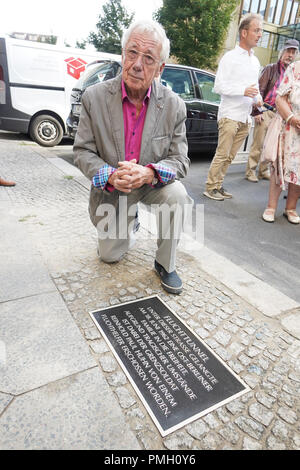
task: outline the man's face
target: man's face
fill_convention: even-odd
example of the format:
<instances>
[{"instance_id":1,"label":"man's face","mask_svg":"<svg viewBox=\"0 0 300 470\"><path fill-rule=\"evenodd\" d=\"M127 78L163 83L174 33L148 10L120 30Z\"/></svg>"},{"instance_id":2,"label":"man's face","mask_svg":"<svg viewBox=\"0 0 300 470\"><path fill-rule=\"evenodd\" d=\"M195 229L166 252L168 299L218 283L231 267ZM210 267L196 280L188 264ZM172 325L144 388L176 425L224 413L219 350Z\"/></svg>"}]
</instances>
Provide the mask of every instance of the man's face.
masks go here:
<instances>
[{"instance_id":1,"label":"man's face","mask_svg":"<svg viewBox=\"0 0 300 470\"><path fill-rule=\"evenodd\" d=\"M286 67L292 63L295 60L298 50L294 48L287 48L289 49L285 49L282 55L280 60Z\"/></svg>"},{"instance_id":2,"label":"man's face","mask_svg":"<svg viewBox=\"0 0 300 470\"><path fill-rule=\"evenodd\" d=\"M152 33L142 33L137 31L133 31L122 53L122 62L123 68L122 73L122 77L126 85L127 93L132 96L137 96L143 99L155 77L158 77L164 68L164 64L160 65L160 58L161 46L160 42L154 39Z\"/></svg>"},{"instance_id":3,"label":"man's face","mask_svg":"<svg viewBox=\"0 0 300 470\"><path fill-rule=\"evenodd\" d=\"M249 25L249 27L247 30L243 30L245 44L250 48L256 47L258 43L258 42L262 36L263 29L262 28L262 23L258 20L252 20Z\"/></svg>"}]
</instances>

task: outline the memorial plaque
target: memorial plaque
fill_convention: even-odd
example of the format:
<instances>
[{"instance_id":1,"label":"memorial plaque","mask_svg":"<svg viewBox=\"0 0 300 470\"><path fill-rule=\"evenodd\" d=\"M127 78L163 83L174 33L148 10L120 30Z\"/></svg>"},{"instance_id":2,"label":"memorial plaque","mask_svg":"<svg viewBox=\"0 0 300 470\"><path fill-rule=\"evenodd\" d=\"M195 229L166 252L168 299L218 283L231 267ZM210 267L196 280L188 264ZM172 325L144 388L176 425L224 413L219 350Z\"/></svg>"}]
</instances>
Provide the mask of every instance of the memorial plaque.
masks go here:
<instances>
[{"instance_id":1,"label":"memorial plaque","mask_svg":"<svg viewBox=\"0 0 300 470\"><path fill-rule=\"evenodd\" d=\"M173 311L156 295L92 312L90 314L142 401L160 432L162 436L166 435L249 391L248 387Z\"/></svg>"}]
</instances>

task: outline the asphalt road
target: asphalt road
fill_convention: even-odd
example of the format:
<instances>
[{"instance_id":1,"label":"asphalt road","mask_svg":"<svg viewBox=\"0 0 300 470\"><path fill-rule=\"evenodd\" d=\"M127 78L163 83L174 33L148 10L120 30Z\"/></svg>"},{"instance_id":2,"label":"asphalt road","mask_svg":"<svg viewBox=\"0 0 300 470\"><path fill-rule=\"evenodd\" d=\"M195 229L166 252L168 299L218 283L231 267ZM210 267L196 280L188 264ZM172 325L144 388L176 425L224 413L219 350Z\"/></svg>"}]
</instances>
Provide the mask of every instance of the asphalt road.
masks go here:
<instances>
[{"instance_id":1,"label":"asphalt road","mask_svg":"<svg viewBox=\"0 0 300 470\"><path fill-rule=\"evenodd\" d=\"M257 277L271 285L295 300L300 302L300 225L291 225L282 215L285 205L284 192L280 197L275 223L267 223L263 221L261 216L267 203L269 182L264 180L254 183L249 182L244 178L245 164L232 164L225 178L224 186L235 197L224 201L214 201L203 196L203 192L211 158L206 158L193 156L190 172L184 181L189 194L193 197L196 204L204 204L204 223L205 245ZM300 211L300 203L298 202L298 211Z\"/></svg>"},{"instance_id":2,"label":"asphalt road","mask_svg":"<svg viewBox=\"0 0 300 470\"><path fill-rule=\"evenodd\" d=\"M233 194L233 199L222 201L216 201L210 200L203 195L206 177L212 156L193 156L190 171L184 182L188 192L193 198L196 204L204 204L204 241L206 246L287 295L300 303L300 225L291 225L282 215L285 204L284 193L280 197L276 221L272 224L265 223L261 217L268 198L268 181L261 181L257 183L251 183L244 179L245 164L234 164L230 167L224 183L225 188ZM72 164L72 140L64 139L60 145L48 150L54 155L62 158ZM29 140L26 136L9 133L1 133L3 137L14 140ZM300 213L300 205L298 201L298 210Z\"/></svg>"}]
</instances>

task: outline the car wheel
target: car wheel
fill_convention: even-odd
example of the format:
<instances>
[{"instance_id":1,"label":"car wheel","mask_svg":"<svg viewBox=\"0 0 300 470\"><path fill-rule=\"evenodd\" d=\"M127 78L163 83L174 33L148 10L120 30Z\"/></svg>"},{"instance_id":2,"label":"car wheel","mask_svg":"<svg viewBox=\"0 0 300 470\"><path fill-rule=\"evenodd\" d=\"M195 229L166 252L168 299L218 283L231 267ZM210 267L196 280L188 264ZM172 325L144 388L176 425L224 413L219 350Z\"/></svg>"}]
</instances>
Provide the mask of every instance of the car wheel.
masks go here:
<instances>
[{"instance_id":1,"label":"car wheel","mask_svg":"<svg viewBox=\"0 0 300 470\"><path fill-rule=\"evenodd\" d=\"M50 147L57 145L62 140L63 134L63 129L61 123L57 119L50 115L40 115L34 118L30 126L30 137L41 146Z\"/></svg>"}]
</instances>

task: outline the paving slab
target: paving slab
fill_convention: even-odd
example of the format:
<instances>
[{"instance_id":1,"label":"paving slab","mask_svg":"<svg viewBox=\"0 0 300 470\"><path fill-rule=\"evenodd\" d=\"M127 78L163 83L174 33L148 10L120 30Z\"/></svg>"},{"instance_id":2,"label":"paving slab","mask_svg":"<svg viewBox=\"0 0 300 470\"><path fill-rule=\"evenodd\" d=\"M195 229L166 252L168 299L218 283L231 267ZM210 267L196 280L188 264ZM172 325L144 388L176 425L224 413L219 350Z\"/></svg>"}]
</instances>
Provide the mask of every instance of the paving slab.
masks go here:
<instances>
[{"instance_id":1,"label":"paving slab","mask_svg":"<svg viewBox=\"0 0 300 470\"><path fill-rule=\"evenodd\" d=\"M1 263L0 286L0 302L6 301L55 290L52 282L48 274L41 256L35 248L25 226L21 223L19 218L8 202L0 202L0 215L2 227L6 227L1 232Z\"/></svg>"},{"instance_id":2,"label":"paving slab","mask_svg":"<svg viewBox=\"0 0 300 470\"><path fill-rule=\"evenodd\" d=\"M0 392L0 416L2 413L9 404L13 399L14 397L12 395L6 394Z\"/></svg>"},{"instance_id":3,"label":"paving slab","mask_svg":"<svg viewBox=\"0 0 300 470\"><path fill-rule=\"evenodd\" d=\"M0 304L0 337L6 348L6 364L1 366L1 374L0 391L17 395L78 372L95 366L95 361L91 355L88 347L60 295L56 292L29 297Z\"/></svg>"},{"instance_id":4,"label":"paving slab","mask_svg":"<svg viewBox=\"0 0 300 470\"><path fill-rule=\"evenodd\" d=\"M140 446L134 435L127 426L124 418L114 396L109 389L108 385L98 368L94 368L45 386L14 399L14 400L0 419L0 450L13 450L108 450L115 449L124 450L128 449L139 450Z\"/></svg>"}]
</instances>

